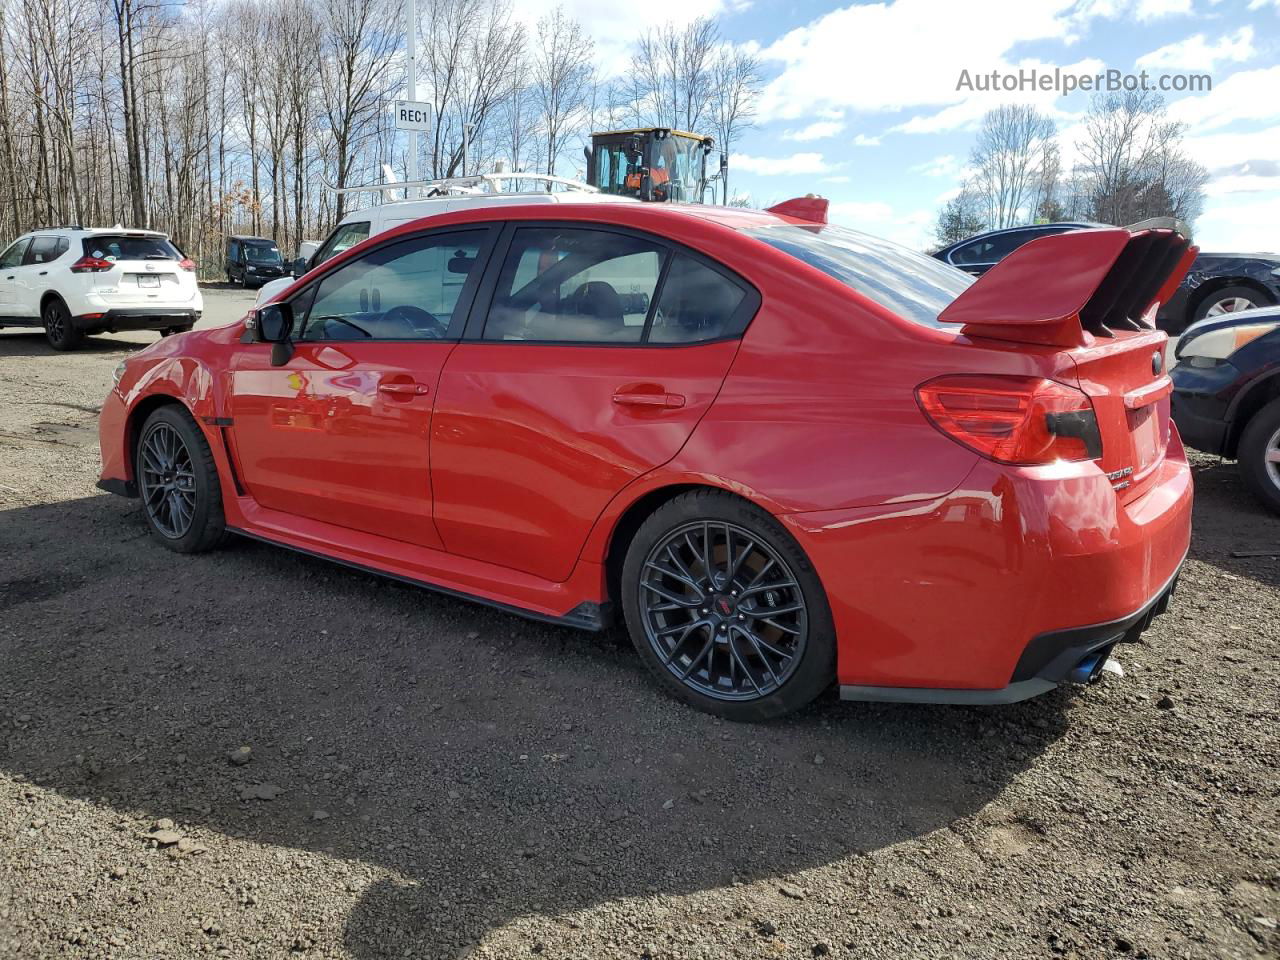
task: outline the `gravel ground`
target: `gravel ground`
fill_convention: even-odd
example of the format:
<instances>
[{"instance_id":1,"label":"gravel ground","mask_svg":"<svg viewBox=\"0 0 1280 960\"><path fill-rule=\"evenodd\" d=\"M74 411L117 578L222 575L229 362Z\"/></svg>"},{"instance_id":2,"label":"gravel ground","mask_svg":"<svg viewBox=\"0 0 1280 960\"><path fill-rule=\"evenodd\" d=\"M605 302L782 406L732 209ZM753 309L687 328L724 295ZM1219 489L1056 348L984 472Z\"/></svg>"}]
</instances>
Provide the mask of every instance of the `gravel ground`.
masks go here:
<instances>
[{"instance_id":1,"label":"gravel ground","mask_svg":"<svg viewBox=\"0 0 1280 960\"><path fill-rule=\"evenodd\" d=\"M1231 466L1197 459L1197 531L1178 597L1142 643L1119 650L1125 676L1009 707L984 709L820 703L794 719L762 726L731 726L677 705L656 692L625 644L533 623L244 540L202 557L177 557L150 542L134 503L97 492L96 411L117 360L153 335L99 337L77 354L53 355L35 334L0 333L0 956L31 957L780 957L1280 957L1280 728L1280 559L1232 553L1280 546L1280 523L1246 497ZM210 291L209 318L232 319L252 298L242 292Z\"/></svg>"}]
</instances>

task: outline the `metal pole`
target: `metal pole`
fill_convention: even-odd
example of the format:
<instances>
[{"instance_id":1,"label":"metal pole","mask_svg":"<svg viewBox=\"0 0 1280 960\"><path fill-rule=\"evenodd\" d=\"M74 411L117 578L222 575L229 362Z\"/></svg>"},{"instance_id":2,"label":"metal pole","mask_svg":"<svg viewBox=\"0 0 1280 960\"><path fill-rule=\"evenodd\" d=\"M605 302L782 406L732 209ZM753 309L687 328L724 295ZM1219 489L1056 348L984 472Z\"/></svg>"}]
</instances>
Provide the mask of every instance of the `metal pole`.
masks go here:
<instances>
[{"instance_id":1,"label":"metal pole","mask_svg":"<svg viewBox=\"0 0 1280 960\"><path fill-rule=\"evenodd\" d=\"M406 9L407 22L406 26L407 46L407 100L416 102L416 0L407 0ZM407 164L407 181L418 181L418 131L410 131ZM410 189L406 187L405 198L410 199Z\"/></svg>"},{"instance_id":2,"label":"metal pole","mask_svg":"<svg viewBox=\"0 0 1280 960\"><path fill-rule=\"evenodd\" d=\"M463 126L463 141L462 164L462 176L467 177L467 169L468 155L470 135L474 128L474 124L465 123Z\"/></svg>"}]
</instances>

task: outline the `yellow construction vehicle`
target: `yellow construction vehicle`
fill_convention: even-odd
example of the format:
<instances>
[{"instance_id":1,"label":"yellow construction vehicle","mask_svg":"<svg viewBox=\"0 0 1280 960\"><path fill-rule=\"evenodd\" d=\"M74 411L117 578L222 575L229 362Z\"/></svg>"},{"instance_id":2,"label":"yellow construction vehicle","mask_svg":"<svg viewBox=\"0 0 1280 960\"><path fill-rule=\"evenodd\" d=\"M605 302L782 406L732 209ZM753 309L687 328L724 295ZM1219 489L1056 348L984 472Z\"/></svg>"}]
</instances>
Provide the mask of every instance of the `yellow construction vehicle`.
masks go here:
<instances>
[{"instance_id":1,"label":"yellow construction vehicle","mask_svg":"<svg viewBox=\"0 0 1280 960\"><path fill-rule=\"evenodd\" d=\"M587 182L602 192L653 202L703 203L706 191L721 174L707 175L707 158L715 145L711 137L672 129L652 127L592 133L590 146L584 150L587 162ZM728 165L725 156L720 155L720 172Z\"/></svg>"}]
</instances>

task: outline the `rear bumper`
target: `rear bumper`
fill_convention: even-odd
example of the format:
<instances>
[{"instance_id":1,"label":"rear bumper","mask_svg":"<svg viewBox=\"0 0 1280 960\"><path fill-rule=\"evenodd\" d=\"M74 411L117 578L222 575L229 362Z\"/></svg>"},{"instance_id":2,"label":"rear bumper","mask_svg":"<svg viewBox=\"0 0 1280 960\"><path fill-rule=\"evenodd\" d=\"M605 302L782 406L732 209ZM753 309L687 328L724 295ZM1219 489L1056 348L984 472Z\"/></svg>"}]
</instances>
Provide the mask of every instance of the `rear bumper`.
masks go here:
<instances>
[{"instance_id":1,"label":"rear bumper","mask_svg":"<svg viewBox=\"0 0 1280 960\"><path fill-rule=\"evenodd\" d=\"M160 330L172 327L190 327L200 319L201 311L197 309L182 309L158 307L152 308L113 308L101 313L90 313L72 317L72 322L76 329L84 333L109 332L136 330Z\"/></svg>"},{"instance_id":2,"label":"rear bumper","mask_svg":"<svg viewBox=\"0 0 1280 960\"><path fill-rule=\"evenodd\" d=\"M1175 431L1157 476L1142 495L1124 503L1095 465L1063 464L1054 469L1004 468L982 460L956 491L934 500L780 518L809 555L826 589L837 631L837 678L844 696L859 699L985 703L1011 702L1044 692L1063 681L1088 653L1137 636L1164 607L1190 542L1192 487L1190 470Z\"/></svg>"}]
</instances>

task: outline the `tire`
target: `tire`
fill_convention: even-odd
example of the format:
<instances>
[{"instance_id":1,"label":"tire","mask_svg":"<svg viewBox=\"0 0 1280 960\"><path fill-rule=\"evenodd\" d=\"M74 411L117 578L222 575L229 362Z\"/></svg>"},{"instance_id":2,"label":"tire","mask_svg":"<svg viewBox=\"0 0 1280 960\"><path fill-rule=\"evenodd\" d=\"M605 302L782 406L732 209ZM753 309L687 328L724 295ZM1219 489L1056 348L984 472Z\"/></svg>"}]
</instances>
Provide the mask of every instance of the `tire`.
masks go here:
<instances>
[{"instance_id":1,"label":"tire","mask_svg":"<svg viewBox=\"0 0 1280 960\"><path fill-rule=\"evenodd\" d=\"M1244 484L1262 504L1275 513L1280 514L1280 398L1265 406L1249 420L1240 439L1237 451L1238 465Z\"/></svg>"},{"instance_id":2,"label":"tire","mask_svg":"<svg viewBox=\"0 0 1280 960\"><path fill-rule=\"evenodd\" d=\"M222 543L226 534L220 482L210 448L202 433L186 410L178 404L167 404L154 411L144 422L135 453L135 475L144 515L153 536L169 549L182 553L196 553L210 550Z\"/></svg>"},{"instance_id":3,"label":"tire","mask_svg":"<svg viewBox=\"0 0 1280 960\"><path fill-rule=\"evenodd\" d=\"M83 340L83 334L73 326L70 312L63 301L57 297L51 297L43 307L41 317L47 340L54 350L65 351L77 348Z\"/></svg>"},{"instance_id":4,"label":"tire","mask_svg":"<svg viewBox=\"0 0 1280 960\"><path fill-rule=\"evenodd\" d=\"M1191 322L1195 322L1211 315L1216 316L1267 305L1269 301L1266 297L1254 288L1242 285L1232 285L1218 290L1206 296L1197 306Z\"/></svg>"},{"instance_id":5,"label":"tire","mask_svg":"<svg viewBox=\"0 0 1280 960\"><path fill-rule=\"evenodd\" d=\"M627 549L620 584L625 622L634 647L660 686L674 697L698 709L734 721L760 721L782 716L810 703L833 683L835 672L835 631L825 590L800 546L770 514L745 500L722 491L702 490L679 495L658 508L640 527ZM710 534L711 578L703 559Z\"/></svg>"}]
</instances>

